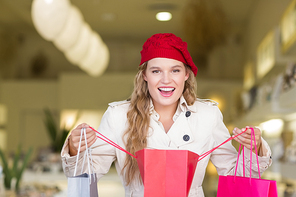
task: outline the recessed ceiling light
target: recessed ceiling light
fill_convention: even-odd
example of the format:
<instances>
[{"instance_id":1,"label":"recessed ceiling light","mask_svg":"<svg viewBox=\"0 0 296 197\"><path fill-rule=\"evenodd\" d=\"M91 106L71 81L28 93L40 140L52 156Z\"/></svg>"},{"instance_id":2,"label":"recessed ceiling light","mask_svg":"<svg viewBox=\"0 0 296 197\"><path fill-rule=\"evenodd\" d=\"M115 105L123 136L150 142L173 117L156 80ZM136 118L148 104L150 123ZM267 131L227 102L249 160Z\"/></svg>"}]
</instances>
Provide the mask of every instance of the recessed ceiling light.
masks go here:
<instances>
[{"instance_id":1,"label":"recessed ceiling light","mask_svg":"<svg viewBox=\"0 0 296 197\"><path fill-rule=\"evenodd\" d=\"M45 0L45 3L50 4L54 1L52 0Z\"/></svg>"},{"instance_id":2,"label":"recessed ceiling light","mask_svg":"<svg viewBox=\"0 0 296 197\"><path fill-rule=\"evenodd\" d=\"M173 15L169 12L160 12L156 14L156 19L159 21L167 21L171 20L172 16Z\"/></svg>"}]
</instances>

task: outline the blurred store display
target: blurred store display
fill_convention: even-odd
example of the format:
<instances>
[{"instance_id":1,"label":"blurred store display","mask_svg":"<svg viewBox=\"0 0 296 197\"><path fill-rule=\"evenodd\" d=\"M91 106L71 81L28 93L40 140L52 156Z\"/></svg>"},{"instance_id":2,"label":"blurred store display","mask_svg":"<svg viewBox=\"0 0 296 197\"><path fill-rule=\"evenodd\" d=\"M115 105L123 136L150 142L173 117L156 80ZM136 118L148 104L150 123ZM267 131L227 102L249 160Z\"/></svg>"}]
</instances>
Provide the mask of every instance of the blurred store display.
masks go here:
<instances>
[{"instance_id":1,"label":"blurred store display","mask_svg":"<svg viewBox=\"0 0 296 197\"><path fill-rule=\"evenodd\" d=\"M295 185L294 185L291 183L286 183L286 188L284 192L284 197L296 197L296 190Z\"/></svg>"},{"instance_id":2,"label":"blurred store display","mask_svg":"<svg viewBox=\"0 0 296 197\"><path fill-rule=\"evenodd\" d=\"M285 157L285 161L290 162L288 163L292 163L296 165L296 140L295 140L286 148Z\"/></svg>"}]
</instances>

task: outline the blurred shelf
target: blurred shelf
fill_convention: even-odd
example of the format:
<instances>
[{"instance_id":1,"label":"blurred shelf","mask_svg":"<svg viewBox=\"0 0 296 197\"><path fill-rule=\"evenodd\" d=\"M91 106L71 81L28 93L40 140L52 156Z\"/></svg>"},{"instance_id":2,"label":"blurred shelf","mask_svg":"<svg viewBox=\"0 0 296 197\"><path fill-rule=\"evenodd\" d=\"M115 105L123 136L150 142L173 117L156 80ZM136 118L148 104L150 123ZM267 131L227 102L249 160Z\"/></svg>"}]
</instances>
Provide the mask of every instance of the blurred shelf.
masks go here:
<instances>
[{"instance_id":1,"label":"blurred shelf","mask_svg":"<svg viewBox=\"0 0 296 197\"><path fill-rule=\"evenodd\" d=\"M294 55L296 51L296 44L295 46L296 38L296 26L295 21L296 15L295 17L296 5L296 0L292 0L288 7L286 9L282 17L280 24L280 32L282 44L281 49L283 53L291 55Z\"/></svg>"},{"instance_id":2,"label":"blurred shelf","mask_svg":"<svg viewBox=\"0 0 296 197\"><path fill-rule=\"evenodd\" d=\"M278 73L282 73L285 71L287 64L291 63L296 61L296 56L291 54L292 53L282 53L280 49L282 44L281 42L281 38L280 27L276 27L265 36L265 37L258 46L257 51L257 62L256 66L257 72L257 84L262 84L268 81L273 78L273 77L278 75Z\"/></svg>"},{"instance_id":3,"label":"blurred shelf","mask_svg":"<svg viewBox=\"0 0 296 197\"><path fill-rule=\"evenodd\" d=\"M251 109L243 115L233 122L234 125L239 127L243 127L247 125L250 125L257 126L262 122L266 121L270 119L279 118L284 119L289 115L293 113L296 113L296 87L293 88L283 93L282 93L277 101L269 102L264 102L266 103L260 105L256 105Z\"/></svg>"}]
</instances>

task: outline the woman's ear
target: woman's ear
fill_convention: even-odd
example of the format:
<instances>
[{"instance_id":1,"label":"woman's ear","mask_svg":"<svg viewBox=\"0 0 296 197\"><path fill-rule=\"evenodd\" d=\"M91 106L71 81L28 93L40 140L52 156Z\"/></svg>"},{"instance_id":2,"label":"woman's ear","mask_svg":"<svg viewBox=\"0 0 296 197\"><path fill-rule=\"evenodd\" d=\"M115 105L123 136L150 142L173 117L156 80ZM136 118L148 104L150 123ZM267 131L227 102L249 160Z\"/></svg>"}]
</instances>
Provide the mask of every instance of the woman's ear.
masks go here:
<instances>
[{"instance_id":1,"label":"woman's ear","mask_svg":"<svg viewBox=\"0 0 296 197\"><path fill-rule=\"evenodd\" d=\"M143 71L142 74L144 80L147 81L147 77L146 76L145 71Z\"/></svg>"},{"instance_id":2,"label":"woman's ear","mask_svg":"<svg viewBox=\"0 0 296 197\"><path fill-rule=\"evenodd\" d=\"M189 77L189 72L187 70L185 77L185 82Z\"/></svg>"}]
</instances>

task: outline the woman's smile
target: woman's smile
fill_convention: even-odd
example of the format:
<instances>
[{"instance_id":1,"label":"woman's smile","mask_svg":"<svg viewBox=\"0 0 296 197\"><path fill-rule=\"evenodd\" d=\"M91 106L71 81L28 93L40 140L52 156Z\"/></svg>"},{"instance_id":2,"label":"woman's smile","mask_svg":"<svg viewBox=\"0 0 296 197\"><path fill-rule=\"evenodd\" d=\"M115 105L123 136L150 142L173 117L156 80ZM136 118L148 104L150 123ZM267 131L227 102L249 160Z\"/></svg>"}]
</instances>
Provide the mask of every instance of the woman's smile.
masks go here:
<instances>
[{"instance_id":1,"label":"woman's smile","mask_svg":"<svg viewBox=\"0 0 296 197\"><path fill-rule=\"evenodd\" d=\"M170 87L161 87L157 89L159 90L161 95L165 97L170 97L173 93L175 89L176 88Z\"/></svg>"}]
</instances>

